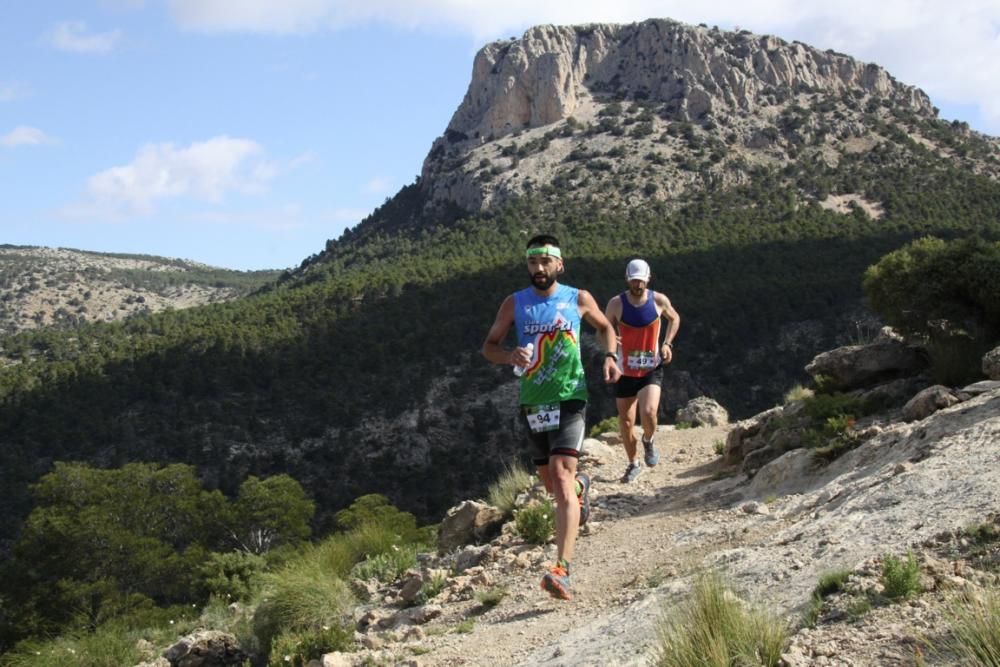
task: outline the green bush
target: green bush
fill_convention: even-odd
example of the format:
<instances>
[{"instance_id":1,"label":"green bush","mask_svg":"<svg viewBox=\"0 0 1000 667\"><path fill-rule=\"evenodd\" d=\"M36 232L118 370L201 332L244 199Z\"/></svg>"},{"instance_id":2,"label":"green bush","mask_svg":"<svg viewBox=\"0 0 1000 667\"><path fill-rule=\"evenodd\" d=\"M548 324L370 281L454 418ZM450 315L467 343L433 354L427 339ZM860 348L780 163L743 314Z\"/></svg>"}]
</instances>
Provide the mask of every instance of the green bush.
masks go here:
<instances>
[{"instance_id":1,"label":"green bush","mask_svg":"<svg viewBox=\"0 0 1000 667\"><path fill-rule=\"evenodd\" d=\"M327 653L350 650L353 644L353 631L349 626L334 625L299 632L283 633L273 640L268 667L305 667L311 660L322 661L322 656Z\"/></svg>"},{"instance_id":2,"label":"green bush","mask_svg":"<svg viewBox=\"0 0 1000 667\"><path fill-rule=\"evenodd\" d=\"M489 504L501 510L505 516L512 516L517 496L532 486L536 478L524 465L518 462L506 467L497 480L489 487L487 497Z\"/></svg>"},{"instance_id":3,"label":"green bush","mask_svg":"<svg viewBox=\"0 0 1000 667\"><path fill-rule=\"evenodd\" d=\"M351 576L361 579L375 579L383 583L390 583L394 581L407 570L415 566L417 550L411 546L404 546L391 549L368 558L357 564L351 571Z\"/></svg>"},{"instance_id":4,"label":"green bush","mask_svg":"<svg viewBox=\"0 0 1000 667\"><path fill-rule=\"evenodd\" d=\"M486 590L476 591L475 598L484 609L491 609L499 604L506 596L508 592L507 588L503 586L497 586Z\"/></svg>"},{"instance_id":5,"label":"green bush","mask_svg":"<svg viewBox=\"0 0 1000 667\"><path fill-rule=\"evenodd\" d=\"M596 437L603 433L610 432L619 433L619 420L617 416L611 416L599 422L592 427L589 432L589 437Z\"/></svg>"},{"instance_id":6,"label":"green bush","mask_svg":"<svg viewBox=\"0 0 1000 667\"><path fill-rule=\"evenodd\" d=\"M814 590L814 594L822 597L826 597L834 593L841 592L850 576L851 571L846 569L840 569L821 574L817 585Z\"/></svg>"},{"instance_id":7,"label":"green bush","mask_svg":"<svg viewBox=\"0 0 1000 667\"><path fill-rule=\"evenodd\" d=\"M529 505L516 511L515 516L515 524L518 534L527 541L536 544L545 544L552 538L555 528L555 513L552 501L546 498L544 501Z\"/></svg>"},{"instance_id":8,"label":"green bush","mask_svg":"<svg viewBox=\"0 0 1000 667\"><path fill-rule=\"evenodd\" d=\"M429 579L424 581L414 601L414 605L423 605L427 603L443 591L447 582L447 577L442 572L437 572Z\"/></svg>"},{"instance_id":9,"label":"green bush","mask_svg":"<svg viewBox=\"0 0 1000 667\"><path fill-rule=\"evenodd\" d=\"M659 648L656 666L661 667L730 667L734 665L765 665L769 667L778 665L790 629L780 618L763 610L748 606L734 596L717 575L706 575L698 580L690 598L676 608L667 612L658 626Z\"/></svg>"},{"instance_id":10,"label":"green bush","mask_svg":"<svg viewBox=\"0 0 1000 667\"><path fill-rule=\"evenodd\" d=\"M912 552L908 552L906 562L891 554L886 554L883 559L881 578L885 596L893 600L903 600L922 591L920 581L920 571L919 566Z\"/></svg>"},{"instance_id":11,"label":"green bush","mask_svg":"<svg viewBox=\"0 0 1000 667\"><path fill-rule=\"evenodd\" d=\"M990 667L1000 667L1000 591L995 588L977 592L967 591L950 600L946 608L946 616L949 634L944 646L949 653L960 658L962 664L979 665Z\"/></svg>"},{"instance_id":12,"label":"green bush","mask_svg":"<svg viewBox=\"0 0 1000 667\"><path fill-rule=\"evenodd\" d=\"M86 631L73 632L51 640L33 640L20 643L15 649L3 655L0 662L5 667L65 667L70 664L76 667L118 667L136 664L144 659L136 645L141 634L110 623L91 633Z\"/></svg>"},{"instance_id":13,"label":"green bush","mask_svg":"<svg viewBox=\"0 0 1000 667\"><path fill-rule=\"evenodd\" d=\"M976 238L947 241L925 236L885 256L865 271L863 287L873 309L895 328L914 335L925 336L932 334L937 322L944 320L954 329L960 329L972 334L982 330L988 340L996 340L1000 335L1000 243L992 243Z\"/></svg>"},{"instance_id":14,"label":"green bush","mask_svg":"<svg viewBox=\"0 0 1000 667\"><path fill-rule=\"evenodd\" d=\"M266 567L266 561L262 556L242 551L233 551L224 553L212 553L201 567L202 585L210 594L229 599L239 600L249 598L255 590Z\"/></svg>"},{"instance_id":15,"label":"green bush","mask_svg":"<svg viewBox=\"0 0 1000 667\"><path fill-rule=\"evenodd\" d=\"M253 630L263 646L268 647L276 637L288 633L320 630L341 625L353 607L354 599L347 586L340 578L323 567L319 552L310 549L300 558L290 562L278 572L266 576L264 583L266 591L254 614Z\"/></svg>"}]
</instances>

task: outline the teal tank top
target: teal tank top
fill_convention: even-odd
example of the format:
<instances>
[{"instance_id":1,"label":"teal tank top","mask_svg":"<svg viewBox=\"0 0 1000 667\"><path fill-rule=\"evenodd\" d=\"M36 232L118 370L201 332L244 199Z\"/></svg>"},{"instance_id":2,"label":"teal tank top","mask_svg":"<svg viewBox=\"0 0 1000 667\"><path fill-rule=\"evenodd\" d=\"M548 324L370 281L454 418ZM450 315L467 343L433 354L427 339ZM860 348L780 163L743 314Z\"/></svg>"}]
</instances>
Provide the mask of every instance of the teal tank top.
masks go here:
<instances>
[{"instance_id":1,"label":"teal tank top","mask_svg":"<svg viewBox=\"0 0 1000 667\"><path fill-rule=\"evenodd\" d=\"M525 405L543 405L569 400L587 400L587 391L580 351L580 335L581 321L578 309L578 289L559 284L553 295L548 297L541 296L531 287L515 293L515 325L519 347L523 347L530 343L534 345L533 356L520 380L520 404Z\"/></svg>"}]
</instances>

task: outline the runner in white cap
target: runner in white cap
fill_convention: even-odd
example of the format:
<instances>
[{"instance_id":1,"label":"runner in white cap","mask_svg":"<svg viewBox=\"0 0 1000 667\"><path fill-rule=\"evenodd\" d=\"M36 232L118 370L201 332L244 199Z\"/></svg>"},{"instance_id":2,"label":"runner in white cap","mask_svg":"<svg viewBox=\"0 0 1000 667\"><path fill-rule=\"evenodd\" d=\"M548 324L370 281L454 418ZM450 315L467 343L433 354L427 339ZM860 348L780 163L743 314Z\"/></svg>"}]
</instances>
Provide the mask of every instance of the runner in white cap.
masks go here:
<instances>
[{"instance_id":1,"label":"runner in white cap","mask_svg":"<svg viewBox=\"0 0 1000 667\"><path fill-rule=\"evenodd\" d=\"M664 365L669 364L673 358L672 342L680 327L680 317L664 294L647 289L652 275L647 261L634 259L628 263L625 274L629 289L610 300L605 311L606 317L617 330L621 348L622 376L616 385L616 399L620 430L629 463L621 482L633 482L641 472L637 443L634 431L637 404L643 435L644 460L647 466L655 466L659 459L653 440L656 428ZM667 332L660 343L661 319L667 319Z\"/></svg>"}]
</instances>

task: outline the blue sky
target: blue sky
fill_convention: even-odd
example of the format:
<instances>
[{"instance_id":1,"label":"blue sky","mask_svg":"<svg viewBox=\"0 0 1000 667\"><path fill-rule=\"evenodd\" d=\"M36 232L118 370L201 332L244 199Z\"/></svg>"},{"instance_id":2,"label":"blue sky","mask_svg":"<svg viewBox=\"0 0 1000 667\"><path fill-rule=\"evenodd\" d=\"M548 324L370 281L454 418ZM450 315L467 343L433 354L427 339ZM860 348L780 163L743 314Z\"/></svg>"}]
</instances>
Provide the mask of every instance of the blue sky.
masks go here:
<instances>
[{"instance_id":1,"label":"blue sky","mask_svg":"<svg viewBox=\"0 0 1000 667\"><path fill-rule=\"evenodd\" d=\"M980 131L1000 136L1000 0L794 2L790 0L718 0L706 8L690 2L627 0L617 2L513 0L500 4L459 0L55 0L31 3L5 0L0 33L0 243L163 255L243 270L293 267L414 179L433 140L442 133L466 89L475 52L487 41L518 35L538 23L628 22L657 16L775 35L837 50L883 66L900 81L922 87L946 118L965 120Z\"/></svg>"}]
</instances>

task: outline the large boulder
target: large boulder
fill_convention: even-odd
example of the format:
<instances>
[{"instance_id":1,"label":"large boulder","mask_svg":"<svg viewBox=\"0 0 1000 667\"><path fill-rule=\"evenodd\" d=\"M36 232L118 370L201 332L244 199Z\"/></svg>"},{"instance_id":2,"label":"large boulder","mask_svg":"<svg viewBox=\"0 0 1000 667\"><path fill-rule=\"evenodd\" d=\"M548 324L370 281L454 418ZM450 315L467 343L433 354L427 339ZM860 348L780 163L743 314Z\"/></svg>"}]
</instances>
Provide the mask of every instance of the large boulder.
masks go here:
<instances>
[{"instance_id":1,"label":"large boulder","mask_svg":"<svg viewBox=\"0 0 1000 667\"><path fill-rule=\"evenodd\" d=\"M237 640L233 635L219 631L209 630L200 630L182 638L165 652L164 656L172 667L217 667L240 666L249 658L241 649Z\"/></svg>"},{"instance_id":2,"label":"large boulder","mask_svg":"<svg viewBox=\"0 0 1000 667\"><path fill-rule=\"evenodd\" d=\"M1000 380L1000 345L989 352L986 353L982 359L982 372L991 380Z\"/></svg>"},{"instance_id":3,"label":"large boulder","mask_svg":"<svg viewBox=\"0 0 1000 667\"><path fill-rule=\"evenodd\" d=\"M893 339L883 339L870 344L845 346L819 354L804 368L817 382L821 381L838 390L848 390L862 388L894 378L910 376L919 373L927 364L921 349Z\"/></svg>"},{"instance_id":4,"label":"large boulder","mask_svg":"<svg viewBox=\"0 0 1000 667\"><path fill-rule=\"evenodd\" d=\"M921 391L906 403L902 409L904 420L909 421L915 421L923 419L937 411L955 404L960 401L948 388L941 385L934 385Z\"/></svg>"},{"instance_id":5,"label":"large boulder","mask_svg":"<svg viewBox=\"0 0 1000 667\"><path fill-rule=\"evenodd\" d=\"M450 509L440 524L438 538L438 547L439 553L444 554L466 544L486 539L499 530L505 518L501 510L484 503L468 500Z\"/></svg>"},{"instance_id":6,"label":"large boulder","mask_svg":"<svg viewBox=\"0 0 1000 667\"><path fill-rule=\"evenodd\" d=\"M703 396L693 399L677 411L676 418L678 423L685 422L697 426L723 426L729 423L728 411L713 399Z\"/></svg>"}]
</instances>

